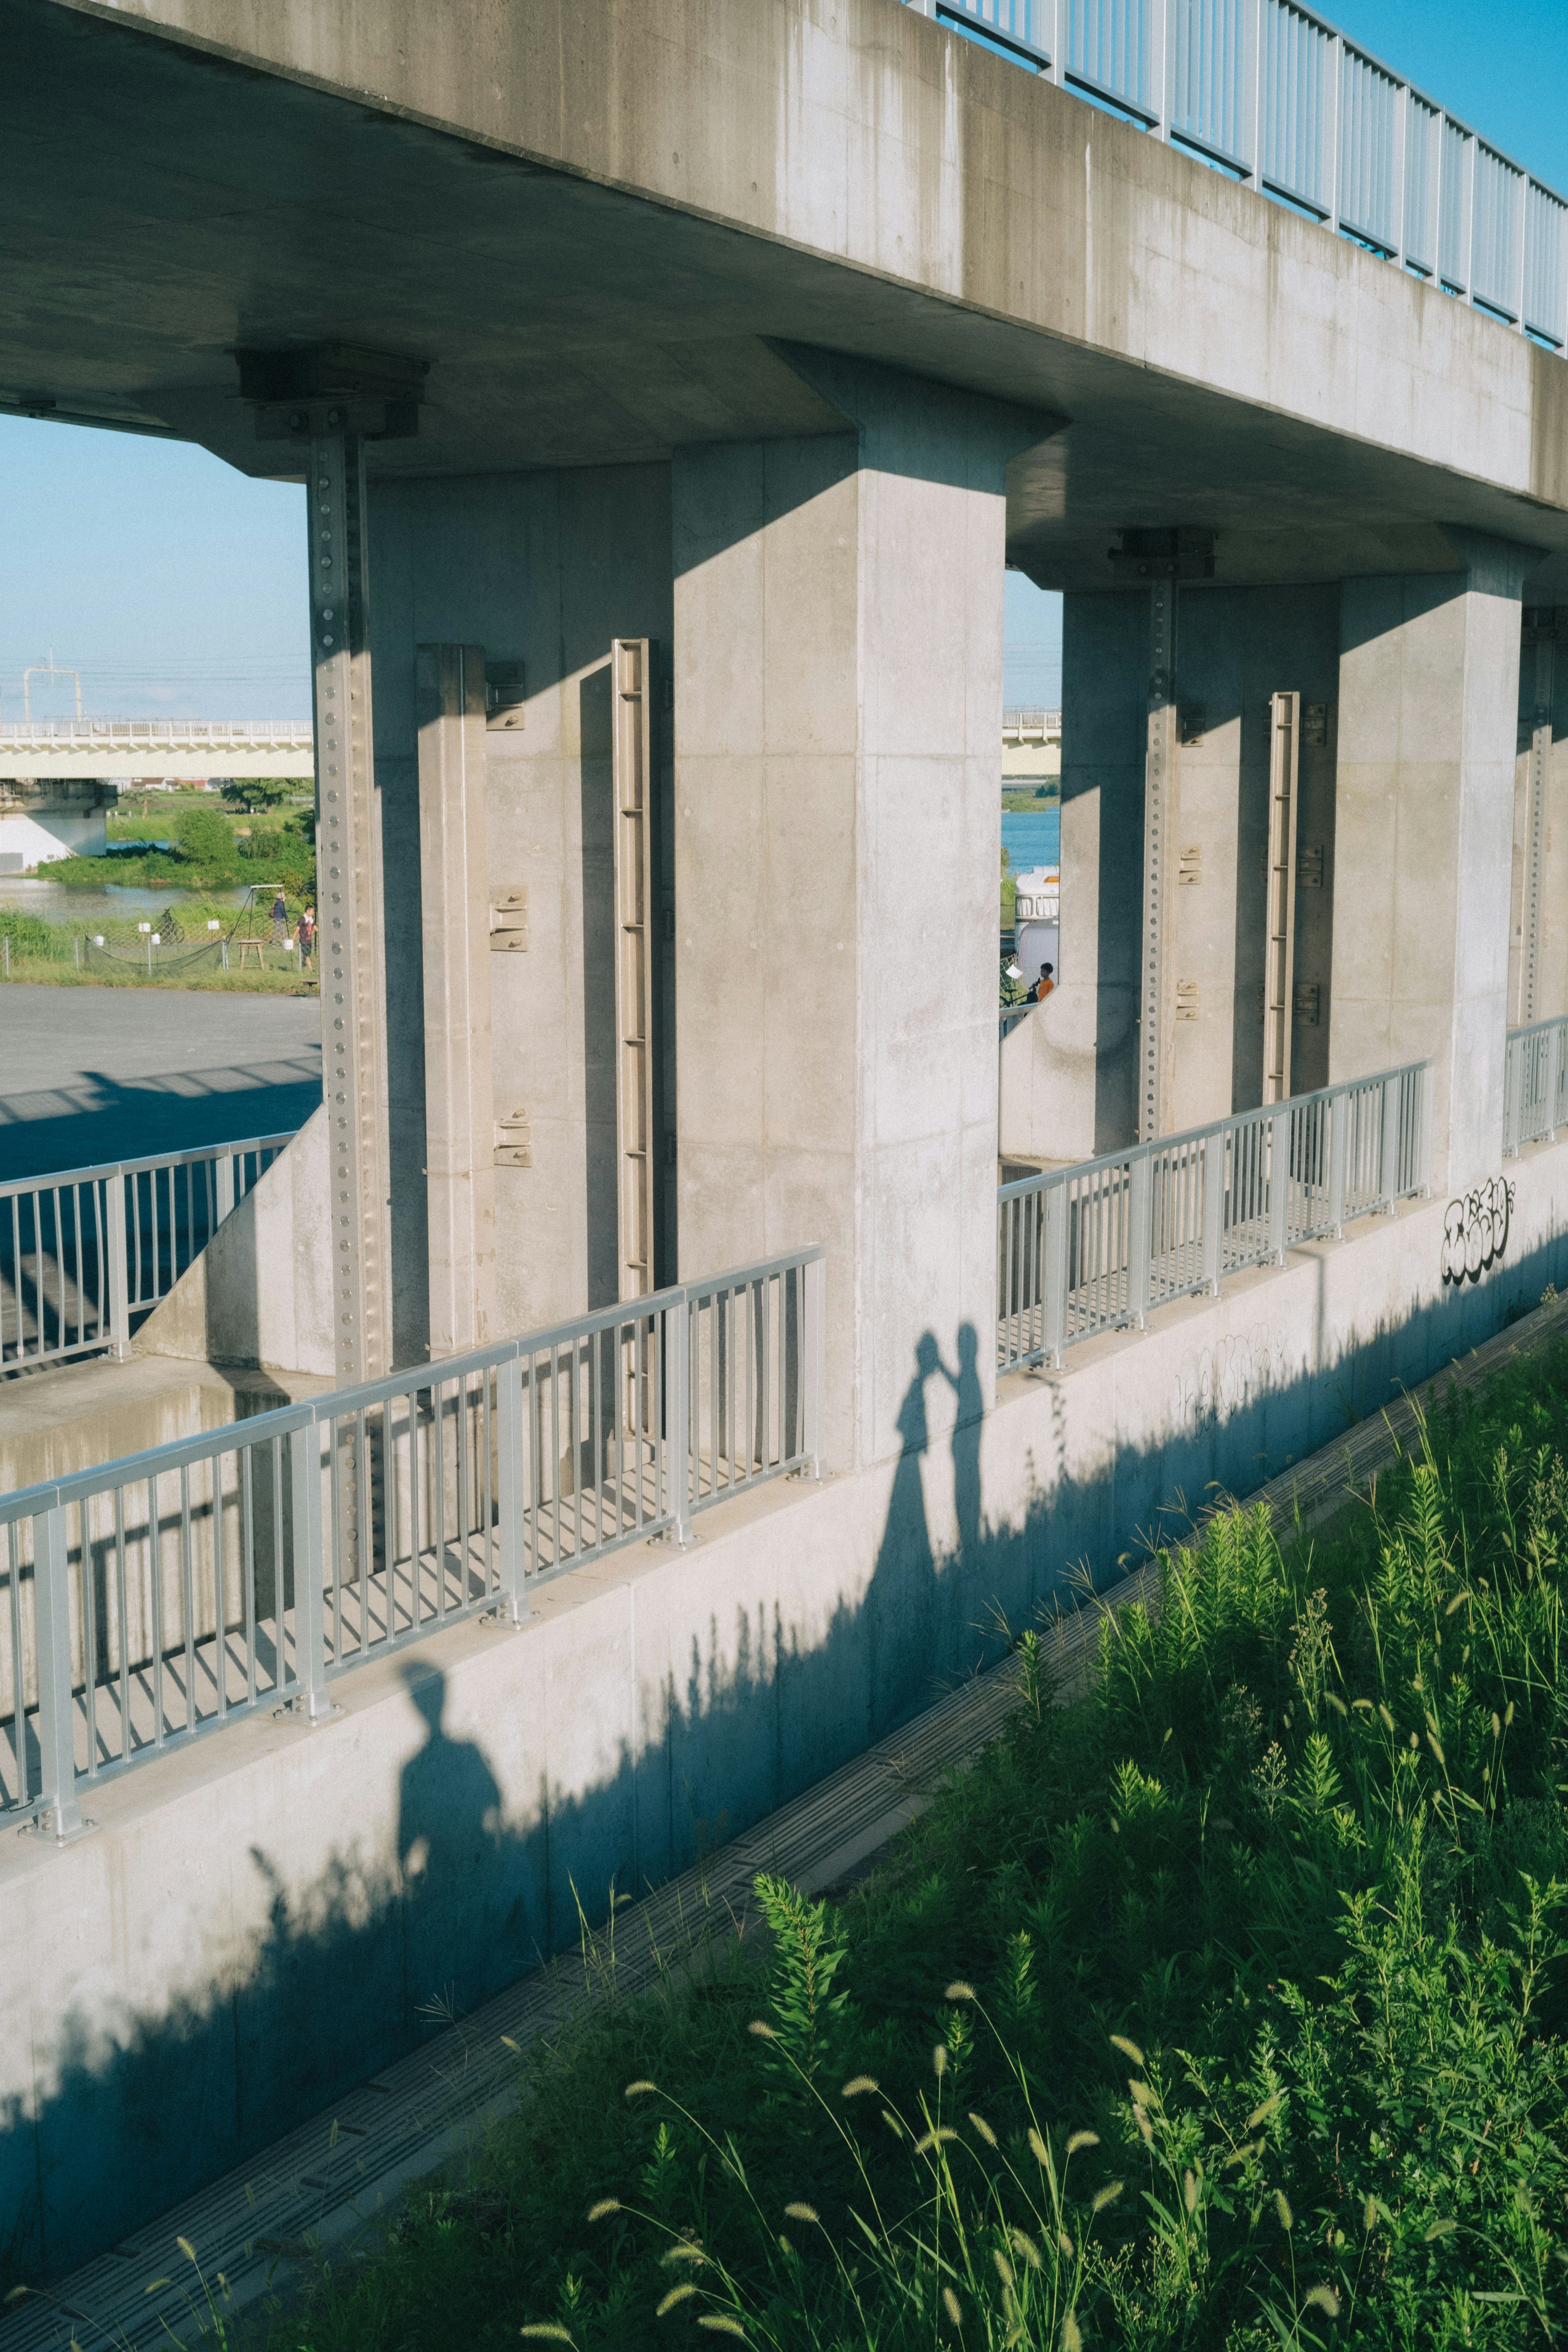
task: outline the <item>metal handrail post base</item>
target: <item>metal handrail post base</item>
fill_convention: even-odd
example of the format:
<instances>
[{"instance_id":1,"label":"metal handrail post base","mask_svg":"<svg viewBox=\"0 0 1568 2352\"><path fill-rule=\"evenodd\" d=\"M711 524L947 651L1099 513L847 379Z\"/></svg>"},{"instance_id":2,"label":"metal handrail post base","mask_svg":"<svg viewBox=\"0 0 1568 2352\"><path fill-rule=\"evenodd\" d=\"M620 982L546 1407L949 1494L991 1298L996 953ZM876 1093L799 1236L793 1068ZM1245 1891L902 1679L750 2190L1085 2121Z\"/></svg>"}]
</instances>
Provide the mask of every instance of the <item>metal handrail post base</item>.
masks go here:
<instances>
[{"instance_id":1,"label":"metal handrail post base","mask_svg":"<svg viewBox=\"0 0 1568 2352\"><path fill-rule=\"evenodd\" d=\"M803 1402L803 1459L790 1475L796 1480L817 1482L824 1478L823 1433L826 1375L826 1260L818 1258L803 1268L804 1326L802 1346Z\"/></svg>"},{"instance_id":2,"label":"metal handrail post base","mask_svg":"<svg viewBox=\"0 0 1568 2352\"><path fill-rule=\"evenodd\" d=\"M118 1166L110 1173L104 1187L109 1296L108 1311L112 1360L122 1362L130 1359L128 1246L125 1188L126 1177Z\"/></svg>"},{"instance_id":3,"label":"metal handrail post base","mask_svg":"<svg viewBox=\"0 0 1568 2352\"><path fill-rule=\"evenodd\" d=\"M1042 1341L1045 1361L1053 1370L1064 1370L1067 1332L1069 1248L1068 1189L1060 1181L1046 1190L1042 1298Z\"/></svg>"},{"instance_id":4,"label":"metal handrail post base","mask_svg":"<svg viewBox=\"0 0 1568 2352\"><path fill-rule=\"evenodd\" d=\"M495 1609L486 1613L485 1622L510 1629L525 1624L531 1613L524 1549L522 1389L521 1356L514 1354L497 1370L497 1496L500 1567L500 1590Z\"/></svg>"},{"instance_id":5,"label":"metal handrail post base","mask_svg":"<svg viewBox=\"0 0 1568 2352\"><path fill-rule=\"evenodd\" d=\"M1272 1264L1284 1266L1288 1255L1291 1115L1288 1105L1276 1111L1270 1121L1268 1188L1268 1200L1269 1255Z\"/></svg>"},{"instance_id":6,"label":"metal handrail post base","mask_svg":"<svg viewBox=\"0 0 1568 2352\"><path fill-rule=\"evenodd\" d=\"M1384 1078L1382 1090L1379 1180L1380 1192L1379 1206L1387 1215L1397 1216L1399 1205L1398 1148L1399 1088L1395 1077Z\"/></svg>"},{"instance_id":7,"label":"metal handrail post base","mask_svg":"<svg viewBox=\"0 0 1568 2352\"><path fill-rule=\"evenodd\" d=\"M32 1811L32 1832L60 1847L74 1842L96 1826L82 1815L77 1795L67 1511L58 1506L34 1516L35 1609L38 1694L37 1736L41 1768L40 1796Z\"/></svg>"},{"instance_id":8,"label":"metal handrail post base","mask_svg":"<svg viewBox=\"0 0 1568 2352\"><path fill-rule=\"evenodd\" d=\"M1132 1157L1130 1173L1130 1251L1128 1310L1139 1331L1147 1330L1151 1299L1153 1198L1152 1154L1146 1150Z\"/></svg>"},{"instance_id":9,"label":"metal handrail post base","mask_svg":"<svg viewBox=\"0 0 1568 2352\"><path fill-rule=\"evenodd\" d=\"M1223 1133L1207 1136L1203 1146L1203 1264L1205 1286L1209 1296L1219 1297L1222 1287L1225 1215L1225 1167L1227 1140Z\"/></svg>"},{"instance_id":10,"label":"metal handrail post base","mask_svg":"<svg viewBox=\"0 0 1568 2352\"><path fill-rule=\"evenodd\" d=\"M1342 1091L1332 1097L1330 1112L1329 1216L1332 1237L1341 1242L1344 1237L1349 1129L1349 1096Z\"/></svg>"},{"instance_id":11,"label":"metal handrail post base","mask_svg":"<svg viewBox=\"0 0 1568 2352\"><path fill-rule=\"evenodd\" d=\"M325 1654L324 1559L320 1424L314 1421L289 1434L296 1664L296 1686L281 1714L310 1728L343 1711L332 1703L327 1680Z\"/></svg>"},{"instance_id":12,"label":"metal handrail post base","mask_svg":"<svg viewBox=\"0 0 1568 2352\"><path fill-rule=\"evenodd\" d=\"M696 1440L690 1375L690 1307L686 1292L681 1290L666 1312L667 1346L666 1444L670 1477L670 1520L664 1540L683 1547L692 1545L693 1466Z\"/></svg>"}]
</instances>

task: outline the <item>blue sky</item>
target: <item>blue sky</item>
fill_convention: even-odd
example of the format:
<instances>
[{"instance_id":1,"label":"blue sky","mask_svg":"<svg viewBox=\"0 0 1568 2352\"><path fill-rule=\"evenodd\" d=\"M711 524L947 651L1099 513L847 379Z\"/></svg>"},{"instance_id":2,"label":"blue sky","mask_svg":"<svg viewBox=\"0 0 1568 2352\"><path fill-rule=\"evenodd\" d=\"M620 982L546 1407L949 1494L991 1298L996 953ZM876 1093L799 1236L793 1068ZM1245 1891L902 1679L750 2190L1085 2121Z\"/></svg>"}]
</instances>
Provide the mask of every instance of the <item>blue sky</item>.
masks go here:
<instances>
[{"instance_id":1,"label":"blue sky","mask_svg":"<svg viewBox=\"0 0 1568 2352\"><path fill-rule=\"evenodd\" d=\"M0 719L21 717L23 667L48 657L82 670L84 708L98 715L304 719L310 713L300 490L250 482L203 452L172 443L17 419L0 419L0 496L7 562L0 570ZM1568 0L1499 0L1484 10L1472 0L1346 0L1324 9L1345 31L1559 189L1568 190ZM1007 575L1005 701L1055 706L1060 697L1060 600ZM33 710L65 717L73 706L70 680L34 681Z\"/></svg>"}]
</instances>

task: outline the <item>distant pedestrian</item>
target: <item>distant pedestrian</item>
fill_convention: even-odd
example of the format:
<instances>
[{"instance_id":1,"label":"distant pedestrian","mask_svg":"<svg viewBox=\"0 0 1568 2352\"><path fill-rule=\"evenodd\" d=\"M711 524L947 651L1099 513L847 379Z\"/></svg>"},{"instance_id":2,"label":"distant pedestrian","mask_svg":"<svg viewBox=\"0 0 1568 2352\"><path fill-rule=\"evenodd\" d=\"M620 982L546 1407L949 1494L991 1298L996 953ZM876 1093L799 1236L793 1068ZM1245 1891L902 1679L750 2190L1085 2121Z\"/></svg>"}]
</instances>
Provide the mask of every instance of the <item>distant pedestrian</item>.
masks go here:
<instances>
[{"instance_id":1,"label":"distant pedestrian","mask_svg":"<svg viewBox=\"0 0 1568 2352\"><path fill-rule=\"evenodd\" d=\"M1030 1002L1043 1003L1055 988L1053 963L1046 962L1041 965L1039 979L1030 995Z\"/></svg>"},{"instance_id":2,"label":"distant pedestrian","mask_svg":"<svg viewBox=\"0 0 1568 2352\"><path fill-rule=\"evenodd\" d=\"M315 923L313 907L308 907L302 910L295 930L302 971L310 961L312 951Z\"/></svg>"},{"instance_id":3,"label":"distant pedestrian","mask_svg":"<svg viewBox=\"0 0 1568 2352\"><path fill-rule=\"evenodd\" d=\"M272 907L272 944L276 947L281 947L287 944L289 929L286 902L283 893L279 888Z\"/></svg>"}]
</instances>

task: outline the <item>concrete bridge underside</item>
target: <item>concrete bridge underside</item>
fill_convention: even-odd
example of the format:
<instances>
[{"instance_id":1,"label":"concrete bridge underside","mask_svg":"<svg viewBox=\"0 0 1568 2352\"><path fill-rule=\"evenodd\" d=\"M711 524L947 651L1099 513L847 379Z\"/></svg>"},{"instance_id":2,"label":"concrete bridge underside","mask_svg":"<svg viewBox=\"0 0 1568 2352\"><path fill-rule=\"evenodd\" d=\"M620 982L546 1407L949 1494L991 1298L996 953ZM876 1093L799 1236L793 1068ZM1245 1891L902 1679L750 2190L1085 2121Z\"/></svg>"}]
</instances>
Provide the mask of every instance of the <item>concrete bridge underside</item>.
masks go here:
<instances>
[{"instance_id":1,"label":"concrete bridge underside","mask_svg":"<svg viewBox=\"0 0 1568 2352\"><path fill-rule=\"evenodd\" d=\"M563 1889L679 1868L696 1806L750 1819L912 1710L934 1672L960 1672L994 1596L1024 1613L1079 1559L1103 1570L1169 1500L1327 1443L1342 1408L1365 1412L1563 1276L1563 1145L1522 1161L1510 1260L1478 1287L1443 1280L1444 1198L1500 1172L1506 1030L1568 1009L1568 367L1521 335L888 0L0 0L7 203L0 231L0 409L190 438L253 475L306 484L320 862L324 1105L142 1335L150 1353L246 1355L340 1383L795 1249L826 1245L827 1485L724 1506L696 1553L637 1549L551 1586L526 1635L439 1635L459 1714L527 1829L406 1947L405 2004L457 1944L485 1968L571 1931ZM7 1853L0 1973L41 1990L0 2051L0 2175L61 2181L35 2236L48 2263L100 2243L86 2146L130 2227L157 2032L189 1955L234 2003L235 2121L178 2162L227 2163L288 2121L281 2091L379 2063L363 2036L281 2069L269 2034L304 2031L264 1920L325 1904L347 1811L363 1880L410 1895L388 1791L408 1704L390 1659L319 1735L254 1719L222 1770L166 1759L105 1789L97 1838ZM1068 1375L994 1378L997 1153L1072 1160L1303 1088L1430 1058L1434 1199L1084 1348ZM999 1138L995 989L1004 569L1066 592L1061 987L1003 1046ZM1272 824L1289 734L1295 993L1269 1029ZM261 1882L179 1866L195 1851L260 1856ZM59 2050L102 2032L114 2063L73 2074ZM340 1733L360 1780L332 1779Z\"/></svg>"}]
</instances>

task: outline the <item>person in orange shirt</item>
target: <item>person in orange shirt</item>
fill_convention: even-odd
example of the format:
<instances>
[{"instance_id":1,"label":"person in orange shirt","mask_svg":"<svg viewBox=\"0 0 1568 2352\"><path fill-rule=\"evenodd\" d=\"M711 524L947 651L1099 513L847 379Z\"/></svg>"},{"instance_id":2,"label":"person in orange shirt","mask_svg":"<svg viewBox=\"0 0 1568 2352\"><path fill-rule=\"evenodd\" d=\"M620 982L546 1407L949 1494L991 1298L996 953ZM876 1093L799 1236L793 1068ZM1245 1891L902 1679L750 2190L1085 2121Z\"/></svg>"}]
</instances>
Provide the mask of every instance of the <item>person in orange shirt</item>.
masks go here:
<instances>
[{"instance_id":1,"label":"person in orange shirt","mask_svg":"<svg viewBox=\"0 0 1568 2352\"><path fill-rule=\"evenodd\" d=\"M1039 979L1030 992L1029 1002L1043 1003L1055 987L1053 964L1047 962L1041 965Z\"/></svg>"}]
</instances>

